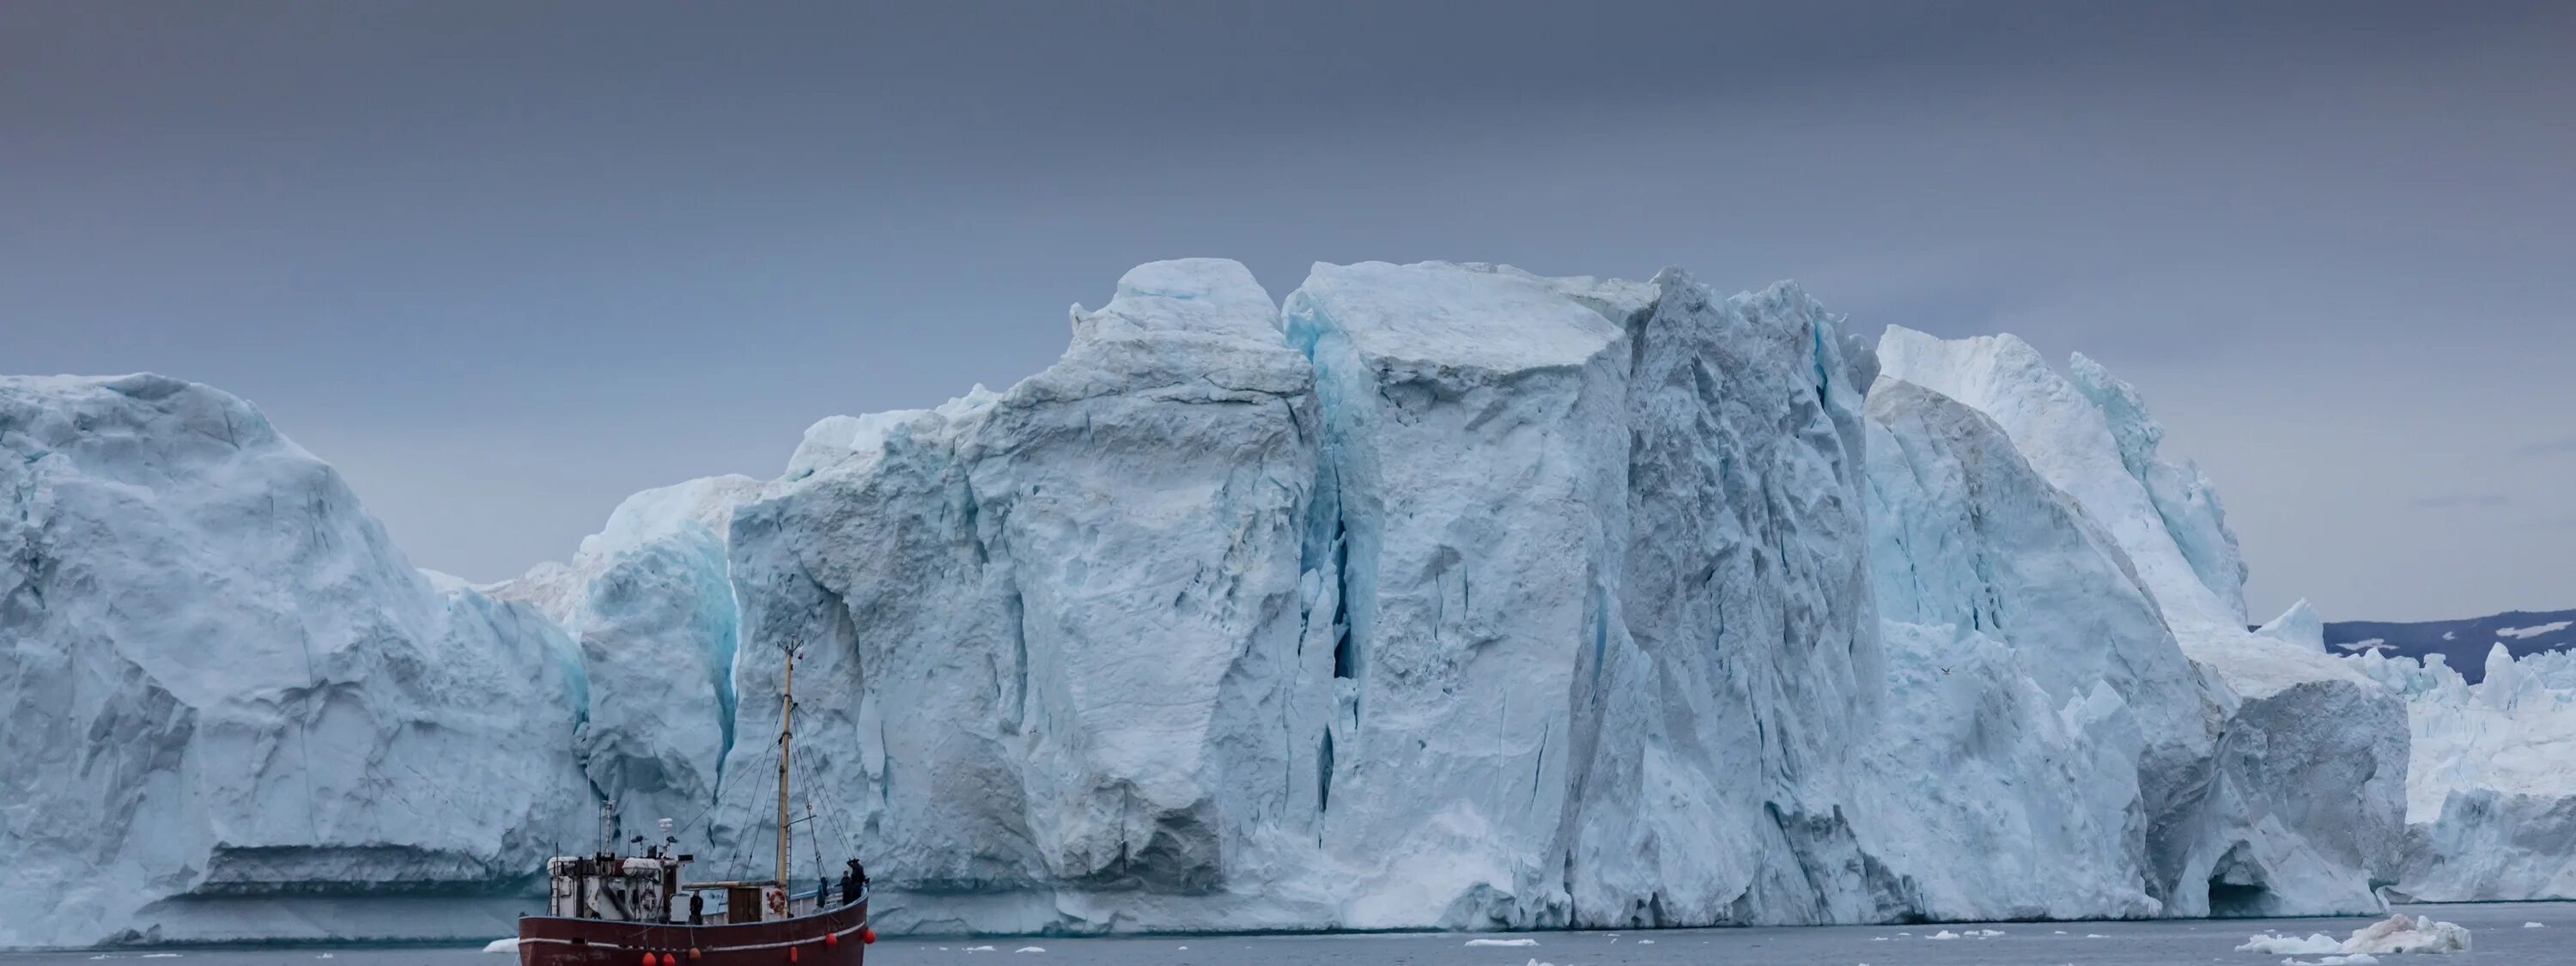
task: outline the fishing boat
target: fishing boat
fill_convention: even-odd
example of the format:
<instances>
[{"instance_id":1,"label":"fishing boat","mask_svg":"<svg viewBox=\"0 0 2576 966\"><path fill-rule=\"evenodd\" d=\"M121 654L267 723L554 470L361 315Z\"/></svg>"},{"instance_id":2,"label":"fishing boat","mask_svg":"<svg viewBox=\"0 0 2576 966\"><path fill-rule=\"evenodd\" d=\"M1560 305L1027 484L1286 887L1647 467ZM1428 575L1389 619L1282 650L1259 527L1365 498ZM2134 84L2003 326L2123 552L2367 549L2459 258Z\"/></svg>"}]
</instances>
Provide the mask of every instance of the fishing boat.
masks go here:
<instances>
[{"instance_id":1,"label":"fishing boat","mask_svg":"<svg viewBox=\"0 0 2576 966\"><path fill-rule=\"evenodd\" d=\"M875 935L869 927L866 876L856 859L848 861L836 897L819 869L812 890L799 893L790 888L792 829L789 801L795 653L788 653L779 737L778 836L774 879L686 882L683 869L695 856L678 852L668 819L660 820L662 842L650 844L635 836L636 854L617 852L613 803L603 806L602 849L593 855L557 856L548 861L548 914L521 916L516 947L521 966L778 966L858 966ZM710 914L706 899L711 893L722 900L722 907Z\"/></svg>"}]
</instances>

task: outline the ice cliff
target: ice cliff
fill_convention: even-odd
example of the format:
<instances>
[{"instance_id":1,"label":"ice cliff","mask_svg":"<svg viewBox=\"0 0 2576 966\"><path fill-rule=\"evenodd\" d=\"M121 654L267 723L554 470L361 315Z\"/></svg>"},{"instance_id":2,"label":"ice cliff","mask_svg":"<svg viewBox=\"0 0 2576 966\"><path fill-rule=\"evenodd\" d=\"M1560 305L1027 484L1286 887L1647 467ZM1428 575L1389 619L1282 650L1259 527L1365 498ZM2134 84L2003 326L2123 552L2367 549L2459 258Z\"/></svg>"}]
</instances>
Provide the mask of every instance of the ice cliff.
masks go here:
<instances>
[{"instance_id":1,"label":"ice cliff","mask_svg":"<svg viewBox=\"0 0 2576 966\"><path fill-rule=\"evenodd\" d=\"M228 396L164 379L0 383L18 523L0 522L12 723L0 777L35 796L0 806L0 862L47 870L23 899L66 916L0 923L0 946L96 941L244 878L242 854L297 868L241 890L357 895L423 879L458 893L506 894L554 843L589 844L593 800L614 799L629 831L672 818L713 875L766 868L784 653L797 652L798 863L855 852L878 881L877 928L891 932L1618 926L2377 911L2371 886L2396 877L2407 737L2400 698L2340 661L2243 627L2243 561L2206 479L2156 455L2161 432L2130 389L2079 356L2063 377L2014 339L1944 342L1897 329L1873 346L1792 285L1726 297L1674 270L1646 282L1549 278L1477 263L1320 265L1280 304L1232 261L1142 265L1099 310L1073 309L1068 351L1041 374L934 408L821 420L776 481L715 477L636 495L567 561L479 591L409 571L333 475ZM258 763L235 800L183 792L210 761ZM208 721L249 719L247 744L213 745ZM103 799L137 818L103 827L73 809Z\"/></svg>"},{"instance_id":2,"label":"ice cliff","mask_svg":"<svg viewBox=\"0 0 2576 966\"><path fill-rule=\"evenodd\" d=\"M2488 654L2483 682L2471 686L2439 653L2419 660L2366 652L2348 660L2406 698L2415 752L2410 766L2406 860L2396 890L2423 901L2520 901L2576 898L2576 775L2565 764L2576 743L2576 652L2544 652L2515 659L2500 640Z\"/></svg>"},{"instance_id":3,"label":"ice cliff","mask_svg":"<svg viewBox=\"0 0 2576 966\"><path fill-rule=\"evenodd\" d=\"M2204 678L2201 727L2214 746L2212 768L2172 775L2183 809L2159 817L2158 879L2170 885L2169 911L2185 914L2275 915L2366 912L2379 908L2374 889L2393 882L2401 839L2409 741L2402 704L2366 677L2316 648L2246 630L2242 597L2243 568L2217 502L2196 470L2167 463L2154 452L2162 434L2129 388L2080 355L2072 361L2073 379L2058 374L2024 342L2008 335L1946 341L1892 326L1879 346L1886 373L1942 393L1993 418L2034 470L2104 528L2182 651Z\"/></svg>"},{"instance_id":4,"label":"ice cliff","mask_svg":"<svg viewBox=\"0 0 2576 966\"><path fill-rule=\"evenodd\" d=\"M331 895L348 898L516 896L549 850L588 840L589 794L573 757L585 681L567 640L541 615L414 571L331 468L278 434L255 408L201 385L147 376L0 379L0 494L0 721L0 918L0 947L140 939L230 939L331 928L369 930L364 909L247 911L241 898ZM454 917L405 915L412 926Z\"/></svg>"}]
</instances>

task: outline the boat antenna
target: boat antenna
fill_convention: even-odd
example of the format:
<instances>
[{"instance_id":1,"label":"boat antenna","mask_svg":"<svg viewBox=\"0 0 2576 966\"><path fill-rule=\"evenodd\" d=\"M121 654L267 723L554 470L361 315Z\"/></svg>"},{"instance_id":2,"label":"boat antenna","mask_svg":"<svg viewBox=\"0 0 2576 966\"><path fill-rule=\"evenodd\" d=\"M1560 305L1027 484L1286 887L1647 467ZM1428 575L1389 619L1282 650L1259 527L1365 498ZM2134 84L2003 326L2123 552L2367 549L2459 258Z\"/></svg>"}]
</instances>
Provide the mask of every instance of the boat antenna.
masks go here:
<instances>
[{"instance_id":1,"label":"boat antenna","mask_svg":"<svg viewBox=\"0 0 2576 966\"><path fill-rule=\"evenodd\" d=\"M792 835L789 823L791 726L793 703L792 690L794 665L797 658L796 648L787 648L784 681L782 688L782 717L779 738L778 793L777 803L778 833L776 871L776 881L783 890L788 885Z\"/></svg>"}]
</instances>

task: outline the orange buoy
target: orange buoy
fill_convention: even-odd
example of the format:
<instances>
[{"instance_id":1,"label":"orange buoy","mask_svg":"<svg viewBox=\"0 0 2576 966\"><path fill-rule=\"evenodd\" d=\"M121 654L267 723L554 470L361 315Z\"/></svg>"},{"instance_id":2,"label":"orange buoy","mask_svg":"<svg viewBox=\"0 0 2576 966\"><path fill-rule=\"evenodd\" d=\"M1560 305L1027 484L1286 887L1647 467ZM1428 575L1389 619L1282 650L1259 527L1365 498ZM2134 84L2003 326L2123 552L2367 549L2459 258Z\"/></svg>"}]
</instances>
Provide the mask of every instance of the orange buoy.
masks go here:
<instances>
[{"instance_id":1,"label":"orange buoy","mask_svg":"<svg viewBox=\"0 0 2576 966\"><path fill-rule=\"evenodd\" d=\"M657 958L652 952L648 951L642 954L642 962L643 966L656 966L657 962Z\"/></svg>"},{"instance_id":2,"label":"orange buoy","mask_svg":"<svg viewBox=\"0 0 2576 966\"><path fill-rule=\"evenodd\" d=\"M799 952L796 947L790 946L788 950L789 954L788 958L790 963L796 963L799 959Z\"/></svg>"},{"instance_id":3,"label":"orange buoy","mask_svg":"<svg viewBox=\"0 0 2576 966\"><path fill-rule=\"evenodd\" d=\"M878 937L871 927L863 927L860 933L860 937L863 944L873 944Z\"/></svg>"},{"instance_id":4,"label":"orange buoy","mask_svg":"<svg viewBox=\"0 0 2576 966\"><path fill-rule=\"evenodd\" d=\"M834 933L827 933L823 938L823 943L828 947L836 947L838 943L838 934Z\"/></svg>"},{"instance_id":5,"label":"orange buoy","mask_svg":"<svg viewBox=\"0 0 2576 966\"><path fill-rule=\"evenodd\" d=\"M701 952L698 948L692 947L688 952L688 959L695 961L701 958Z\"/></svg>"},{"instance_id":6,"label":"orange buoy","mask_svg":"<svg viewBox=\"0 0 2576 966\"><path fill-rule=\"evenodd\" d=\"M677 960L674 955L666 951L661 955L661 966L676 966Z\"/></svg>"}]
</instances>

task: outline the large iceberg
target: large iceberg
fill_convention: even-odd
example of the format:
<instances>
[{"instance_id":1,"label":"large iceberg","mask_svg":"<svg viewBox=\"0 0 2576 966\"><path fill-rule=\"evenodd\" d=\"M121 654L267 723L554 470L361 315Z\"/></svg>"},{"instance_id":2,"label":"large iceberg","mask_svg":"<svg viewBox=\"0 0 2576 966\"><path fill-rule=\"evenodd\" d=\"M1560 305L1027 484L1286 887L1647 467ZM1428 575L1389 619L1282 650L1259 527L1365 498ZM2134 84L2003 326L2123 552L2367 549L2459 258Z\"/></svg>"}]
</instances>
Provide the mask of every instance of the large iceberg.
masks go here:
<instances>
[{"instance_id":1,"label":"large iceberg","mask_svg":"<svg viewBox=\"0 0 2576 966\"><path fill-rule=\"evenodd\" d=\"M637 494L568 560L480 590L409 570L333 475L228 396L159 378L0 382L17 522L0 516L9 721L2 787L0 862L38 870L20 899L62 915L0 924L0 946L86 942L163 925L163 937L208 935L189 903L293 891L357 900L396 888L505 899L551 848L588 846L603 798L630 832L670 818L711 875L762 872L772 860L783 674L795 659L795 874L857 853L877 880L876 927L885 932L1625 926L2378 911L2372 887L2395 877L2407 740L2400 698L2305 641L2313 614L2245 630L2242 559L2205 478L2156 454L2160 433L2133 391L2079 356L2068 379L2013 339L1945 343L1896 329L1875 348L1793 285L1726 297L1674 270L1646 282L1546 277L1479 263L1321 265L1280 305L1236 262L1192 259L1137 267L1098 311L1075 307L1064 357L1028 380L935 407L817 421L777 481L718 476ZM247 918L231 934L312 935L337 923ZM106 825L75 809L100 800L123 809Z\"/></svg>"},{"instance_id":2,"label":"large iceberg","mask_svg":"<svg viewBox=\"0 0 2576 966\"><path fill-rule=\"evenodd\" d=\"M0 909L0 947L78 944L109 940L224 940L334 929L350 935L412 936L415 929L503 927L508 909L475 912L474 896L515 896L551 850L591 844L589 792L573 753L585 682L567 639L544 616L412 569L332 468L284 438L249 404L197 384L141 374L133 377L0 379L0 673Z\"/></svg>"}]
</instances>

